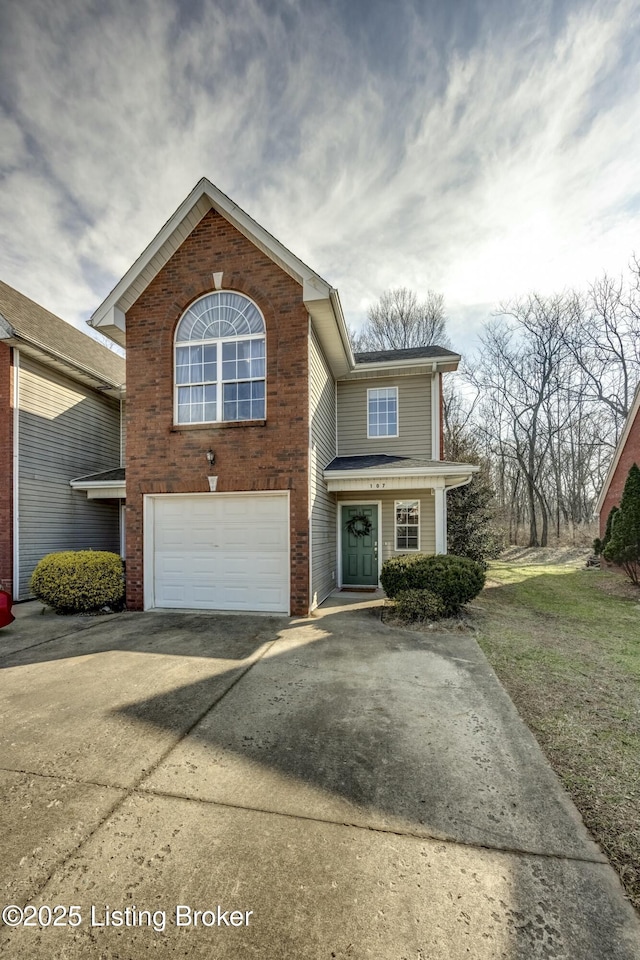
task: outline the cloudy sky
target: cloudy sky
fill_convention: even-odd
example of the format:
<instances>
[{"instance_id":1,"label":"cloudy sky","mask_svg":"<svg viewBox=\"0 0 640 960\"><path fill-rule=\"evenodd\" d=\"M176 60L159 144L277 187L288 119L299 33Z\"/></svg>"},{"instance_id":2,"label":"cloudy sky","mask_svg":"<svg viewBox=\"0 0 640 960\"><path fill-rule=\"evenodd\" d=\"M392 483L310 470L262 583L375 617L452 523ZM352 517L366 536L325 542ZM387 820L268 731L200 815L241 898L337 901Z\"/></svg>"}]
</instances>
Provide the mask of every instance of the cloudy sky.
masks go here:
<instances>
[{"instance_id":1,"label":"cloudy sky","mask_svg":"<svg viewBox=\"0 0 640 960\"><path fill-rule=\"evenodd\" d=\"M535 290L545 293L585 285L604 269L619 274L640 244L640 17L637 0L566 0L134 0L0 0L0 278L80 326L203 175L213 182L339 290L348 322L358 328L370 304L389 286L407 286L423 294L429 287L444 294L455 347L470 350L479 326L499 302Z\"/></svg>"}]
</instances>

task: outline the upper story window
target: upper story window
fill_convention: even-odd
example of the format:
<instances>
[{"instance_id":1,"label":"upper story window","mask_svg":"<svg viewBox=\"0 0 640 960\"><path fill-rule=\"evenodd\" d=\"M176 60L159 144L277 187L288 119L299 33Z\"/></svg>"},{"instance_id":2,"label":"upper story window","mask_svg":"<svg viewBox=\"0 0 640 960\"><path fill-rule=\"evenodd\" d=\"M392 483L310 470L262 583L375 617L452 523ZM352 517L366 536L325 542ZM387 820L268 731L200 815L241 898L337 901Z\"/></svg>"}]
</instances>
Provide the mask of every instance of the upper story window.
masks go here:
<instances>
[{"instance_id":1,"label":"upper story window","mask_svg":"<svg viewBox=\"0 0 640 960\"><path fill-rule=\"evenodd\" d=\"M265 325L263 316L255 304L242 294L228 291L217 291L201 298L189 307L177 327L175 341L175 421L180 424L265 419Z\"/></svg>"},{"instance_id":2,"label":"upper story window","mask_svg":"<svg viewBox=\"0 0 640 960\"><path fill-rule=\"evenodd\" d=\"M398 387L367 389L367 406L368 438L383 437L398 437Z\"/></svg>"}]
</instances>

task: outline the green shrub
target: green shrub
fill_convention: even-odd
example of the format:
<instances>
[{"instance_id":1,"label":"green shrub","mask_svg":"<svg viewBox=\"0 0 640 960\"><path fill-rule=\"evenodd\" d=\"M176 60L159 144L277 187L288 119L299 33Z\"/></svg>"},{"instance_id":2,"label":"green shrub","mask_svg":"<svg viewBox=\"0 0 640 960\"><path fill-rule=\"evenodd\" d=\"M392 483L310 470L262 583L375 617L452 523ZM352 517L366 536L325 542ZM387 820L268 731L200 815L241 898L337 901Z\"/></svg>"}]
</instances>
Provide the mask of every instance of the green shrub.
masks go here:
<instances>
[{"instance_id":1,"label":"green shrub","mask_svg":"<svg viewBox=\"0 0 640 960\"><path fill-rule=\"evenodd\" d=\"M390 558L383 564L381 572L381 585L391 600L406 590L427 590L436 595L443 603L446 616L455 614L461 606L471 600L482 590L485 580L485 574L482 564L468 558L449 555L437 555L415 554Z\"/></svg>"},{"instance_id":2,"label":"green shrub","mask_svg":"<svg viewBox=\"0 0 640 960\"><path fill-rule=\"evenodd\" d=\"M425 557L424 553L414 555L401 555L390 558L383 563L380 576L380 582L388 597L393 600L401 591L425 586L415 582L415 576L411 576L411 572L417 561Z\"/></svg>"},{"instance_id":3,"label":"green shrub","mask_svg":"<svg viewBox=\"0 0 640 960\"><path fill-rule=\"evenodd\" d=\"M614 505L611 509L607 519L604 535L602 539L596 538L593 543L594 553L598 556L602 556L611 539L613 522L614 522L616 515L619 511L619 507Z\"/></svg>"},{"instance_id":4,"label":"green shrub","mask_svg":"<svg viewBox=\"0 0 640 960\"><path fill-rule=\"evenodd\" d=\"M625 482L619 509L612 518L610 539L603 551L604 558L608 561L622 566L633 583L640 586L640 468L634 463L630 469Z\"/></svg>"},{"instance_id":5,"label":"green shrub","mask_svg":"<svg viewBox=\"0 0 640 960\"><path fill-rule=\"evenodd\" d=\"M440 619L445 615L445 607L441 599L429 590L423 589L412 589L399 592L395 601L395 613L399 618L408 622L421 622Z\"/></svg>"},{"instance_id":6,"label":"green shrub","mask_svg":"<svg viewBox=\"0 0 640 960\"><path fill-rule=\"evenodd\" d=\"M31 579L31 591L40 600L60 613L72 613L92 611L107 606L117 609L122 608L124 600L124 583L123 562L118 555L110 552L86 550L51 553L38 562Z\"/></svg>"}]
</instances>

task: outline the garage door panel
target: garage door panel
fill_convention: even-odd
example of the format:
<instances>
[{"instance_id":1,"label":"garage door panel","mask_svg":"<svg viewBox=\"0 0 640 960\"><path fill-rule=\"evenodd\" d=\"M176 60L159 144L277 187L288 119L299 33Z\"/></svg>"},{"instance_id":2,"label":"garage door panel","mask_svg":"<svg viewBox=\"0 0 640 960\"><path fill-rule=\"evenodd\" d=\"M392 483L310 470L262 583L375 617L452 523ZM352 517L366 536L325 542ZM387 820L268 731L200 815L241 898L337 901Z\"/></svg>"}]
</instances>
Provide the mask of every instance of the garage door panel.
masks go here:
<instances>
[{"instance_id":1,"label":"garage door panel","mask_svg":"<svg viewBox=\"0 0 640 960\"><path fill-rule=\"evenodd\" d=\"M167 603L170 603L175 606L182 606L186 605L185 592L183 585L175 584L166 584L164 591L164 598Z\"/></svg>"},{"instance_id":2,"label":"garage door panel","mask_svg":"<svg viewBox=\"0 0 640 960\"><path fill-rule=\"evenodd\" d=\"M220 573L224 574L225 578L244 578L245 574L245 559L241 556L237 557L227 556L226 562L224 568Z\"/></svg>"},{"instance_id":3,"label":"garage door panel","mask_svg":"<svg viewBox=\"0 0 640 960\"><path fill-rule=\"evenodd\" d=\"M254 558L254 570L261 583L263 581L268 583L273 579L277 580L277 576L274 577L273 563L274 564L273 556L269 554L257 554Z\"/></svg>"},{"instance_id":4,"label":"garage door panel","mask_svg":"<svg viewBox=\"0 0 640 960\"><path fill-rule=\"evenodd\" d=\"M191 532L188 553L196 551L209 554L212 548L222 549L237 553L258 548L263 552L275 553L287 550L287 530L286 520L268 525L264 523L249 527L226 521L220 521L209 527L201 525L195 529L187 523L168 529L161 527L157 529L155 538L156 550L179 553L184 551L185 527L189 526Z\"/></svg>"},{"instance_id":5,"label":"garage door panel","mask_svg":"<svg viewBox=\"0 0 640 960\"><path fill-rule=\"evenodd\" d=\"M264 524L255 528L253 532L253 543L256 549L267 552L275 552L287 549L287 529L283 528L279 525L272 525L268 527Z\"/></svg>"},{"instance_id":6,"label":"garage door panel","mask_svg":"<svg viewBox=\"0 0 640 960\"><path fill-rule=\"evenodd\" d=\"M154 606L231 610L263 610L273 612L289 612L288 531L288 498L284 496L193 497L177 495L154 499L153 519L154 563Z\"/></svg>"}]
</instances>

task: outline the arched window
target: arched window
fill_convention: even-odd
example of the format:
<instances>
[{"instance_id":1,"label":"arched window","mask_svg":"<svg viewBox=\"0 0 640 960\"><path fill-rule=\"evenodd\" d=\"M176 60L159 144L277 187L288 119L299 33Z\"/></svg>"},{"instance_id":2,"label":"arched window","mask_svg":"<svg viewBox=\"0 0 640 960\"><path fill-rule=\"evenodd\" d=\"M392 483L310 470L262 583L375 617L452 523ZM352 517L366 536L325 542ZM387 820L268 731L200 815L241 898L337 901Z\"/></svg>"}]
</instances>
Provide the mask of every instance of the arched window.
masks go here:
<instances>
[{"instance_id":1,"label":"arched window","mask_svg":"<svg viewBox=\"0 0 640 960\"><path fill-rule=\"evenodd\" d=\"M178 324L175 340L175 418L177 423L197 423L265 419L265 325L263 316L255 304L242 294L228 291L218 291L204 296L190 306Z\"/></svg>"}]
</instances>

